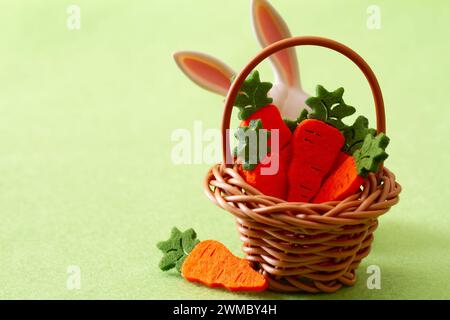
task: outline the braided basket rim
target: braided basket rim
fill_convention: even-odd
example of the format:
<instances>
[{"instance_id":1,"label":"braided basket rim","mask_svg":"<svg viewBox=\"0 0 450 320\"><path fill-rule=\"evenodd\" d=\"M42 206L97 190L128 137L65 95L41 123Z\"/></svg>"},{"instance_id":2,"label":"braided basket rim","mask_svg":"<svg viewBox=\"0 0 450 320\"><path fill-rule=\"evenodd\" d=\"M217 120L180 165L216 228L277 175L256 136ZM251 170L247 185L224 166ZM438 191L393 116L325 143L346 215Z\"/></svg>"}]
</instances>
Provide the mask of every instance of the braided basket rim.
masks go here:
<instances>
[{"instance_id":1,"label":"braided basket rim","mask_svg":"<svg viewBox=\"0 0 450 320\"><path fill-rule=\"evenodd\" d=\"M221 164L217 164L210 168L204 180L204 191L206 195L213 203L236 216L243 218L248 216L250 209L252 218L258 216L269 217L274 220L279 220L286 224L302 223L302 221L311 221L316 222L318 228L330 227L332 230L334 225L342 225L351 224L353 220L360 220L375 219L384 214L394 205L398 203L401 186L396 180L395 175L388 169L384 167L380 175L370 173L362 186L362 190L340 201L330 201L322 203L291 202L264 194L246 182L239 173L236 164L232 169ZM294 216L290 217L289 222L279 215L279 211L286 212L290 211L299 212ZM256 208L249 208L244 205L251 202L259 206ZM231 203L241 203L246 209L243 209L235 206Z\"/></svg>"}]
</instances>

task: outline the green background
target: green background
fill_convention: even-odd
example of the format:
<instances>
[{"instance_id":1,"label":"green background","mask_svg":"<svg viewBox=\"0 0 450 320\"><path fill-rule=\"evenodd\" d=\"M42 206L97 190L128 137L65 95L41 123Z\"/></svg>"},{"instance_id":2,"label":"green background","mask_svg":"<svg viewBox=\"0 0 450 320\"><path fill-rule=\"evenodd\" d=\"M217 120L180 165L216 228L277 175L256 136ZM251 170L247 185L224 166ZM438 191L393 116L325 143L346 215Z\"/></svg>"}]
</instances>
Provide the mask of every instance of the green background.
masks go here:
<instances>
[{"instance_id":1,"label":"green background","mask_svg":"<svg viewBox=\"0 0 450 320\"><path fill-rule=\"evenodd\" d=\"M348 45L365 57L378 76L385 96L388 121L386 130L391 139L387 164L404 187L400 203L381 219L372 253L361 265L356 286L331 295L285 295L268 292L257 294L234 294L189 283L174 272L163 273L156 267L161 256L154 244L167 237L172 226L195 228L201 239L218 239L236 254L241 254L240 244L232 217L209 202L202 192L202 180L210 164L176 165L171 163L172 132L180 127L192 130L194 121L201 120L205 129L219 127L223 99L194 86L177 68L171 56L176 49L194 49L211 53L238 69L259 50L251 30L249 1L174 0L106 1L2 1L0 11L0 290L0 298L56 298L221 299L264 298L292 299L367 298L450 298L449 141L449 53L450 6L447 1L375 1L381 8L381 30L369 30L366 25L368 1L301 1L275 0L271 1L288 23L293 34L331 37ZM343 57L320 48L303 48L298 51L304 89L311 93L319 82L329 88L346 87L346 100L374 122L373 106L368 86L360 72ZM73 3L81 6L81 30L66 29L66 7ZM366 267L379 264L382 274L382 290L368 290ZM70 264L81 268L81 290L68 290L66 284ZM268 63L260 68L263 78L271 80L272 75Z\"/></svg>"}]
</instances>

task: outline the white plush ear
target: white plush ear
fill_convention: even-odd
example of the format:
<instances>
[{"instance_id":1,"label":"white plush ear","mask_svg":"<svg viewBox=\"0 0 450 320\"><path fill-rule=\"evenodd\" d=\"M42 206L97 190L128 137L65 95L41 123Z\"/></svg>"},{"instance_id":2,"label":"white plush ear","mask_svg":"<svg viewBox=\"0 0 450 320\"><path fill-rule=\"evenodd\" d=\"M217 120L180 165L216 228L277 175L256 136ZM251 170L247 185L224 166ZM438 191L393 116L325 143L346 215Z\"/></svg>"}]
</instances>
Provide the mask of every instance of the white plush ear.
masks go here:
<instances>
[{"instance_id":1,"label":"white plush ear","mask_svg":"<svg viewBox=\"0 0 450 320\"><path fill-rule=\"evenodd\" d=\"M218 94L225 96L227 93L231 84L231 79L235 74L233 70L225 64L217 59L209 55L203 53L191 51L181 51L174 53L173 57L180 69L195 83L205 89Z\"/></svg>"},{"instance_id":2,"label":"white plush ear","mask_svg":"<svg viewBox=\"0 0 450 320\"><path fill-rule=\"evenodd\" d=\"M252 25L257 38L262 47L265 47L275 42L292 36L286 23L280 15L270 4L267 0L252 0ZM298 63L295 50L294 48L289 48L281 51L271 56L270 58L274 68L276 80L290 87L296 87L300 88L301 83L300 82Z\"/></svg>"}]
</instances>

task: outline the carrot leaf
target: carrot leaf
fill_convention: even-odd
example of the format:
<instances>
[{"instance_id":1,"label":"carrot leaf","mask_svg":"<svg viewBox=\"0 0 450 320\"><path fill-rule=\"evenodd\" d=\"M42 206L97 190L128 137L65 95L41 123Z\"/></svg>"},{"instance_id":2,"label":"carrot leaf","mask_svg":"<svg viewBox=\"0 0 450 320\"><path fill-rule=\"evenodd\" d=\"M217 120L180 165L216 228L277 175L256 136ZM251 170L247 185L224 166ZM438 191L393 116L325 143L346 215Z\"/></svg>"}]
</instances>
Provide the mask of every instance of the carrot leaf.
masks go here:
<instances>
[{"instance_id":1,"label":"carrot leaf","mask_svg":"<svg viewBox=\"0 0 450 320\"><path fill-rule=\"evenodd\" d=\"M372 136L376 136L376 130L372 128L368 128L369 123L368 119L363 116L359 116L354 122L351 126L347 126L343 131L343 134L345 138L345 144L343 148L343 151L351 155L357 150L361 148L362 145L367 134L371 134Z\"/></svg>"},{"instance_id":2,"label":"carrot leaf","mask_svg":"<svg viewBox=\"0 0 450 320\"><path fill-rule=\"evenodd\" d=\"M234 105L236 107L239 109L238 118L241 120L245 120L260 108L268 104L272 103L273 99L268 97L268 92L272 87L272 83L268 82L261 82L260 79L259 72L255 69L247 78L240 89L239 93L235 100Z\"/></svg>"},{"instance_id":3,"label":"carrot leaf","mask_svg":"<svg viewBox=\"0 0 450 320\"><path fill-rule=\"evenodd\" d=\"M193 229L189 229L183 232L181 232L178 228L174 227L171 232L170 238L168 240L157 243L157 248L161 250L164 254L159 264L160 270L167 271L175 267L181 273L181 267L184 260L187 256L192 250L200 241L196 238L197 236Z\"/></svg>"},{"instance_id":4,"label":"carrot leaf","mask_svg":"<svg viewBox=\"0 0 450 320\"><path fill-rule=\"evenodd\" d=\"M289 128L291 132L294 132L298 124L302 121L308 118L308 110L304 109L303 109L300 114L295 120L287 119L283 119L283 120L288 128Z\"/></svg>"},{"instance_id":5,"label":"carrot leaf","mask_svg":"<svg viewBox=\"0 0 450 320\"><path fill-rule=\"evenodd\" d=\"M269 131L263 128L261 119L250 120L249 126L240 126L235 133L235 137L237 138L238 142L237 146L234 148L233 152L235 157L242 161L242 168L245 170L253 170L262 159L266 156L270 149L267 145L267 141L270 135ZM267 146L265 152L260 148L262 143ZM260 141L263 136L266 135L266 141Z\"/></svg>"},{"instance_id":6,"label":"carrot leaf","mask_svg":"<svg viewBox=\"0 0 450 320\"><path fill-rule=\"evenodd\" d=\"M311 109L308 115L308 119L315 119L323 121L331 125L340 130L342 130L347 126L342 121L342 119L355 113L356 109L352 106L346 104L343 99L344 88L339 88L331 92L327 91L322 85L318 85L316 89L316 97L310 97L305 102Z\"/></svg>"},{"instance_id":7,"label":"carrot leaf","mask_svg":"<svg viewBox=\"0 0 450 320\"><path fill-rule=\"evenodd\" d=\"M363 143L360 149L356 150L353 156L355 159L358 175L366 177L369 172L376 172L379 168L381 164L389 155L384 151L389 143L389 139L384 133L380 133L376 136L374 136L370 133L368 133L365 138Z\"/></svg>"}]
</instances>

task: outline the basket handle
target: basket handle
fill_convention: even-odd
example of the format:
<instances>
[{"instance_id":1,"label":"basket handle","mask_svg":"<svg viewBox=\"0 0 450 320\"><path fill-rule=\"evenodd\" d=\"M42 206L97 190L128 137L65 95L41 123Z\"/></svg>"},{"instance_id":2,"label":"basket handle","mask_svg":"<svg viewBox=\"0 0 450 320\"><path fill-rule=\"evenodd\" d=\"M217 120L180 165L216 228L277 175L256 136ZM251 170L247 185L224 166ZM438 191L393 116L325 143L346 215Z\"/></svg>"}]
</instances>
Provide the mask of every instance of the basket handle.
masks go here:
<instances>
[{"instance_id":1,"label":"basket handle","mask_svg":"<svg viewBox=\"0 0 450 320\"><path fill-rule=\"evenodd\" d=\"M258 54L238 73L229 90L225 101L225 105L222 118L222 145L223 163L230 167L232 158L228 138L227 131L230 125L230 119L234 102L243 83L252 70L264 60L273 54L284 49L295 46L303 46L307 45L323 47L331 49L342 54L354 62L364 74L370 85L375 104L377 125L377 132L386 132L385 123L385 113L383 97L378 81L373 71L364 59L354 51L348 47L336 41L321 37L305 36L303 37L293 37L281 40L266 47Z\"/></svg>"}]
</instances>

